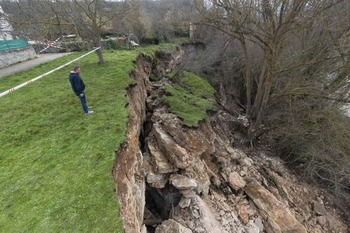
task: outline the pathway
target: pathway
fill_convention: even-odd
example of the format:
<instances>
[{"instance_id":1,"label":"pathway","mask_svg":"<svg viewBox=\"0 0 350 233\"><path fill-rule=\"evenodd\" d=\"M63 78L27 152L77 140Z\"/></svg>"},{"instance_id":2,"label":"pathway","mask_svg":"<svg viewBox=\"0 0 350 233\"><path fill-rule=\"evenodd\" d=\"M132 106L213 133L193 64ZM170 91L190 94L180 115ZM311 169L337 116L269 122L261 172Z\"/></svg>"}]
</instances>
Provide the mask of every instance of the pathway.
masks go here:
<instances>
[{"instance_id":1,"label":"pathway","mask_svg":"<svg viewBox=\"0 0 350 233\"><path fill-rule=\"evenodd\" d=\"M47 54L41 54L37 55L37 57L33 59L19 63L9 66L2 68L0 68L0 78L15 74L15 73L28 70L34 67L43 63L51 61L58 58L66 55L70 53L49 53Z\"/></svg>"}]
</instances>

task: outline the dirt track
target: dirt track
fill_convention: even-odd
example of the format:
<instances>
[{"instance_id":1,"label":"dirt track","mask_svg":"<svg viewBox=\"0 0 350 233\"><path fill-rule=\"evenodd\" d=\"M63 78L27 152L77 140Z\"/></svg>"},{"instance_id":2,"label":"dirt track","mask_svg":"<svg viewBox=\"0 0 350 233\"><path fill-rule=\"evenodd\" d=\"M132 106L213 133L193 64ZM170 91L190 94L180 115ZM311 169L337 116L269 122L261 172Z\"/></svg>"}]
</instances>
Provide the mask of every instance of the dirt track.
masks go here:
<instances>
[{"instance_id":1,"label":"dirt track","mask_svg":"<svg viewBox=\"0 0 350 233\"><path fill-rule=\"evenodd\" d=\"M33 59L19 63L9 66L5 67L0 69L0 78L15 74L15 73L31 69L31 68L46 62L51 61L58 58L66 55L70 53L54 53L56 54L50 53L52 54L43 54L37 55L37 57Z\"/></svg>"}]
</instances>

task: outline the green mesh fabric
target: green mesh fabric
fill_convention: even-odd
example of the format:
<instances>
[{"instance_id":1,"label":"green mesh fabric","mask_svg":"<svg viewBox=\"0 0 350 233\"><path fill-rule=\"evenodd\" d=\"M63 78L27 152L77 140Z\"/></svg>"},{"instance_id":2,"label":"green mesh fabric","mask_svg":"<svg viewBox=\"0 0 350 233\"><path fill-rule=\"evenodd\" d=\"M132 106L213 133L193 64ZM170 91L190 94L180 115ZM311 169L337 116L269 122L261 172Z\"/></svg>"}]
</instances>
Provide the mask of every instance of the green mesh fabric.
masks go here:
<instances>
[{"instance_id":1,"label":"green mesh fabric","mask_svg":"<svg viewBox=\"0 0 350 233\"><path fill-rule=\"evenodd\" d=\"M14 50L17 49L27 48L29 45L27 41L26 40L18 39L16 40L0 40L0 51Z\"/></svg>"}]
</instances>

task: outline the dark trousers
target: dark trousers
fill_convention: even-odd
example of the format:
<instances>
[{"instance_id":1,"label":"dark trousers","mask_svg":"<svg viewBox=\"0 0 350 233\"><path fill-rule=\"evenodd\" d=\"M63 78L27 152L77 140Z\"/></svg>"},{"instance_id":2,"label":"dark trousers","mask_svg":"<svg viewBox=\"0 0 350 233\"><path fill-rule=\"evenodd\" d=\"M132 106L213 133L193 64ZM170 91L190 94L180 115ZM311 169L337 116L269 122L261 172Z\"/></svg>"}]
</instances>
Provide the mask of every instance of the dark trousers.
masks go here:
<instances>
[{"instance_id":1,"label":"dark trousers","mask_svg":"<svg viewBox=\"0 0 350 233\"><path fill-rule=\"evenodd\" d=\"M85 94L84 95L83 97L79 96L79 98L81 102L81 103L84 113L88 113L88 106L87 106Z\"/></svg>"}]
</instances>

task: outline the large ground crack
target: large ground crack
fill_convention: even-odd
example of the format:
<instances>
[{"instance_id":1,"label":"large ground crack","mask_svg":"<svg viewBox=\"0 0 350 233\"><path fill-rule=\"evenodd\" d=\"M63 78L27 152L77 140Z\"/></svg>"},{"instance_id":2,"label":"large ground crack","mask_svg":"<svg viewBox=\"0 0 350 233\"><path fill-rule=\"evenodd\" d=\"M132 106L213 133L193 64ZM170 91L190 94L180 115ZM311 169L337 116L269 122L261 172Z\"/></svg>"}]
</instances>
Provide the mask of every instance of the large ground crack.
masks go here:
<instances>
[{"instance_id":1,"label":"large ground crack","mask_svg":"<svg viewBox=\"0 0 350 233\"><path fill-rule=\"evenodd\" d=\"M334 217L330 218L323 204L317 196L317 191L302 184L292 175L278 158L265 155L263 151L245 150L234 146L232 134L236 133L234 127L240 119L222 110L217 111L197 128L183 127L182 121L175 115L168 112L166 107L162 105L159 97L169 82L165 77L166 73L172 70L176 64L176 56L162 53L158 63L145 56L139 56L135 64L135 68L131 75L137 83L130 87L127 93L129 104L129 119L127 125L126 139L117 152L113 175L116 185L116 193L119 203L120 215L125 233L192 232L226 233L231 232L317 232L331 232L336 229L340 232L346 232L344 226ZM149 82L150 75L156 76L158 81L154 83Z\"/></svg>"},{"instance_id":2,"label":"large ground crack","mask_svg":"<svg viewBox=\"0 0 350 233\"><path fill-rule=\"evenodd\" d=\"M136 80L136 85L131 86L127 91L129 115L129 119L127 125L127 130L126 139L119 149L116 153L116 161L113 170L113 176L117 187L116 192L120 207L120 213L123 223L124 231L132 233L139 232L147 232L146 224L149 232L154 232L155 226L168 218L171 208L179 202L179 194L177 190L169 185L162 189L157 189L148 185L146 181L144 163L144 155L147 151L149 147L146 140L150 133L153 125L151 117L153 112L146 106L147 98L150 93L150 86L149 77L153 71L158 76L164 75L166 67L172 62L167 60L166 63L158 64L154 65L150 58L140 55L135 64L135 68L130 77ZM172 55L166 55L166 58L172 58Z\"/></svg>"}]
</instances>

